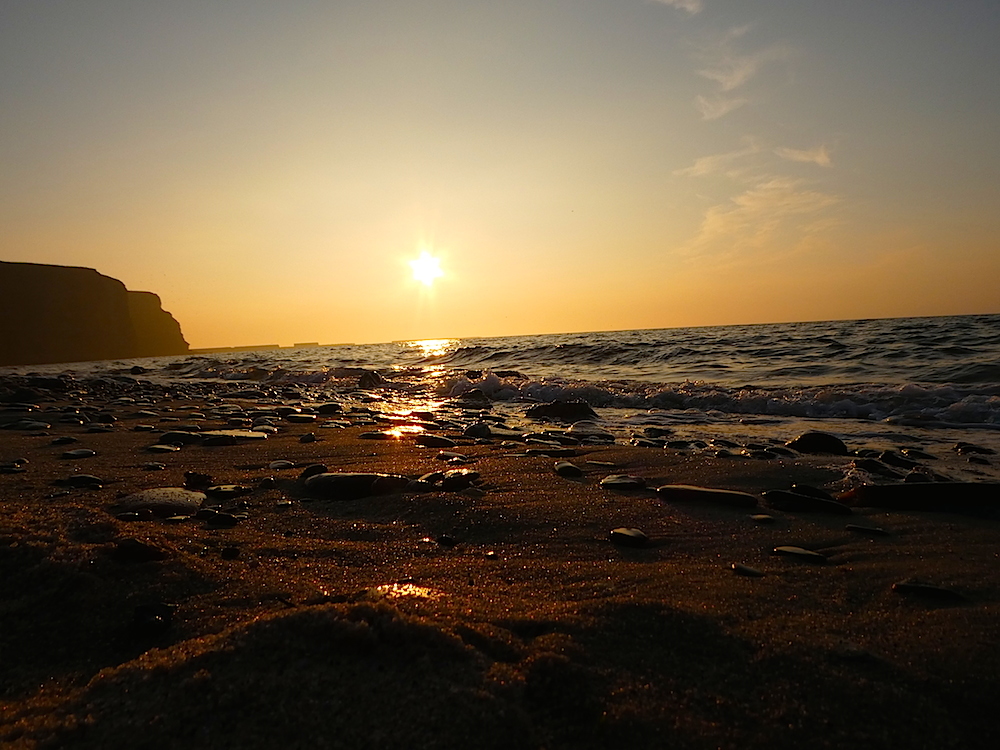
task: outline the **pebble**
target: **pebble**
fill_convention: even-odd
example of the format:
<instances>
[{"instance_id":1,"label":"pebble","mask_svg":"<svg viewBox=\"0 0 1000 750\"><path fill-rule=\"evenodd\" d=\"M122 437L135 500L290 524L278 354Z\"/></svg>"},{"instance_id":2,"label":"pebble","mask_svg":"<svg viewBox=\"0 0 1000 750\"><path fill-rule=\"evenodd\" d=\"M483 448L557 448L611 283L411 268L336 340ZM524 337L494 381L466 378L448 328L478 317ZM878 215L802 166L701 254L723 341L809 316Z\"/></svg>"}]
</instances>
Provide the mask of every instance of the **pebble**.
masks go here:
<instances>
[{"instance_id":1,"label":"pebble","mask_svg":"<svg viewBox=\"0 0 1000 750\"><path fill-rule=\"evenodd\" d=\"M810 431L800 435L792 440L786 443L787 447L800 453L813 454L820 453L838 455L848 455L848 449L841 439L828 433L816 431Z\"/></svg>"},{"instance_id":2,"label":"pebble","mask_svg":"<svg viewBox=\"0 0 1000 750\"><path fill-rule=\"evenodd\" d=\"M797 546L787 545L774 547L773 552L775 555L792 557L806 562L810 562L818 564L826 564L828 561L825 555L820 553Z\"/></svg>"},{"instance_id":3,"label":"pebble","mask_svg":"<svg viewBox=\"0 0 1000 750\"><path fill-rule=\"evenodd\" d=\"M456 445L455 441L446 437L430 433L418 434L413 441L418 445L423 447L442 448L452 447Z\"/></svg>"},{"instance_id":4,"label":"pebble","mask_svg":"<svg viewBox=\"0 0 1000 750\"><path fill-rule=\"evenodd\" d=\"M165 453L176 452L180 450L180 446L173 444L154 444L156 445L147 446L146 451L156 453Z\"/></svg>"},{"instance_id":5,"label":"pebble","mask_svg":"<svg viewBox=\"0 0 1000 750\"><path fill-rule=\"evenodd\" d=\"M403 491L411 481L405 476L371 473L331 473L327 472L310 475L304 483L307 494L315 498L331 500L351 500Z\"/></svg>"},{"instance_id":6,"label":"pebble","mask_svg":"<svg viewBox=\"0 0 1000 750\"><path fill-rule=\"evenodd\" d=\"M756 496L747 493L728 490L685 485L666 485L659 487L656 491L660 498L666 502L703 502L741 508L754 508L758 504Z\"/></svg>"},{"instance_id":7,"label":"pebble","mask_svg":"<svg viewBox=\"0 0 1000 750\"><path fill-rule=\"evenodd\" d=\"M87 448L79 448L62 453L62 459L79 459L91 457L97 454L95 451Z\"/></svg>"},{"instance_id":8,"label":"pebble","mask_svg":"<svg viewBox=\"0 0 1000 750\"><path fill-rule=\"evenodd\" d=\"M572 463L564 461L557 461L554 465L554 471L560 476L568 478L577 478L582 477L584 473L581 468Z\"/></svg>"},{"instance_id":9,"label":"pebble","mask_svg":"<svg viewBox=\"0 0 1000 750\"><path fill-rule=\"evenodd\" d=\"M610 541L618 545L632 547L643 547L647 545L649 541L648 536L643 532L636 528L619 527L611 530L609 536Z\"/></svg>"},{"instance_id":10,"label":"pebble","mask_svg":"<svg viewBox=\"0 0 1000 750\"><path fill-rule=\"evenodd\" d=\"M283 470L296 468L294 462L287 460L275 460L268 464L267 468L273 470Z\"/></svg>"},{"instance_id":11,"label":"pebble","mask_svg":"<svg viewBox=\"0 0 1000 750\"><path fill-rule=\"evenodd\" d=\"M161 516L176 515L186 512L193 514L199 509L206 499L206 494L177 487L161 487L141 491L127 496L117 504L116 509L123 512L134 512L147 510Z\"/></svg>"},{"instance_id":12,"label":"pebble","mask_svg":"<svg viewBox=\"0 0 1000 750\"><path fill-rule=\"evenodd\" d=\"M773 516L768 514L755 514L750 516L751 520L757 523L762 524L771 524L775 523L777 519Z\"/></svg>"},{"instance_id":13,"label":"pebble","mask_svg":"<svg viewBox=\"0 0 1000 750\"><path fill-rule=\"evenodd\" d=\"M636 490L643 489L647 486L644 478L631 475L615 474L607 476L600 481L600 485L608 489L619 490Z\"/></svg>"},{"instance_id":14,"label":"pebble","mask_svg":"<svg viewBox=\"0 0 1000 750\"><path fill-rule=\"evenodd\" d=\"M558 421L575 422L585 420L593 420L599 417L586 401L555 401L536 405L529 408L526 412L526 416L533 418L540 418L553 419Z\"/></svg>"}]
</instances>

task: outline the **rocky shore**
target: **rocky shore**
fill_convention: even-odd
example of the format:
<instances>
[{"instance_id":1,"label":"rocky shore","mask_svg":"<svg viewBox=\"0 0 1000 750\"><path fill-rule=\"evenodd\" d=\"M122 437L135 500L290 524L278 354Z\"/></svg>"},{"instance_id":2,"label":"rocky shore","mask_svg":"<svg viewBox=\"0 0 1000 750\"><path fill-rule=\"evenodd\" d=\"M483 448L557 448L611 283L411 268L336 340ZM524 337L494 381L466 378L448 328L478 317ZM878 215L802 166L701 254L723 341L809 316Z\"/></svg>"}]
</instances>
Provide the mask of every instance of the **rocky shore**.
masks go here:
<instances>
[{"instance_id":1,"label":"rocky shore","mask_svg":"<svg viewBox=\"0 0 1000 750\"><path fill-rule=\"evenodd\" d=\"M732 747L993 748L1000 729L993 702L1000 689L999 494L988 473L978 483L949 481L972 455L993 461L973 445L939 456L902 455L890 444L874 455L837 438L788 435L765 445L677 444L652 432L622 445L577 405L535 410L533 432L505 421L475 394L405 414L379 410L374 378L320 399L305 390L213 383L155 384L135 375L92 379L9 377L0 382L0 738L5 747L477 748ZM874 486L912 486L891 496L929 497L915 508L844 481L864 470Z\"/></svg>"}]
</instances>

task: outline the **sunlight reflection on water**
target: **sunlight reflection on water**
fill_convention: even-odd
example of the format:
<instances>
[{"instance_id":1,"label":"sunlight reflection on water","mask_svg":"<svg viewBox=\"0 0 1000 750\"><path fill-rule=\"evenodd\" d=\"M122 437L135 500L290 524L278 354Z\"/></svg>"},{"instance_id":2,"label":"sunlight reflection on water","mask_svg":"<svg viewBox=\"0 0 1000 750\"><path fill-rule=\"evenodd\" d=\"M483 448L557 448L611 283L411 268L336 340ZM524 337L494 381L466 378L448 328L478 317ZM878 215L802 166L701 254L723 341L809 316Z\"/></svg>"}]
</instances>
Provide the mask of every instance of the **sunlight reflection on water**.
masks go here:
<instances>
[{"instance_id":1,"label":"sunlight reflection on water","mask_svg":"<svg viewBox=\"0 0 1000 750\"><path fill-rule=\"evenodd\" d=\"M431 357L442 356L458 349L460 341L453 339L428 339L426 340L408 341L405 345L418 351L417 353L424 357Z\"/></svg>"}]
</instances>

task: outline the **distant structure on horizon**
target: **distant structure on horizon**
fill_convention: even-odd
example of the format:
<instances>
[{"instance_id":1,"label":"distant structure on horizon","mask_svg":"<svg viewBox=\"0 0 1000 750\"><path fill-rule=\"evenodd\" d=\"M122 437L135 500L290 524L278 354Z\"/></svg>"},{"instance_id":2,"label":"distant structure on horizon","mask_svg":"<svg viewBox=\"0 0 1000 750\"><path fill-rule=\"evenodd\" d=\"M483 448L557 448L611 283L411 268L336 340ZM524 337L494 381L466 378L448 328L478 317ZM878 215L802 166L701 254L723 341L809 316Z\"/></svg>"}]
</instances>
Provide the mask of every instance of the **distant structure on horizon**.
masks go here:
<instances>
[{"instance_id":1,"label":"distant structure on horizon","mask_svg":"<svg viewBox=\"0 0 1000 750\"><path fill-rule=\"evenodd\" d=\"M162 308L160 298L154 293L128 290L122 282L89 268L0 261L0 365L26 365L185 354L190 350L178 322Z\"/></svg>"}]
</instances>

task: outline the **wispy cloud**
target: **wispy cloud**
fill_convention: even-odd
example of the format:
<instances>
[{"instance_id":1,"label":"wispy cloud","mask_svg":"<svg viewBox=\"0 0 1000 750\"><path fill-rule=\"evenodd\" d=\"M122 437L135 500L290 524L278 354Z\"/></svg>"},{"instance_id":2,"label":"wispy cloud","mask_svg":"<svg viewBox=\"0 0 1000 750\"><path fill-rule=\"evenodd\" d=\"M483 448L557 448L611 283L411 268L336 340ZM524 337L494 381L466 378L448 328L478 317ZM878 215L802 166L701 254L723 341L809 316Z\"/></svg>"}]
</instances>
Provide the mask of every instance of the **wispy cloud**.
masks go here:
<instances>
[{"instance_id":1,"label":"wispy cloud","mask_svg":"<svg viewBox=\"0 0 1000 750\"><path fill-rule=\"evenodd\" d=\"M700 95L696 97L696 106L704 120L712 120L717 119L741 107L747 103L746 98L728 98L720 96L710 98Z\"/></svg>"},{"instance_id":2,"label":"wispy cloud","mask_svg":"<svg viewBox=\"0 0 1000 750\"><path fill-rule=\"evenodd\" d=\"M698 177L718 173L726 169L743 158L760 152L760 148L753 139L746 139L747 147L728 152L701 157L695 160L694 164L688 167L673 171L675 175Z\"/></svg>"},{"instance_id":3,"label":"wispy cloud","mask_svg":"<svg viewBox=\"0 0 1000 750\"><path fill-rule=\"evenodd\" d=\"M706 211L699 232L683 249L686 255L697 256L730 257L747 253L756 258L762 253L773 253L830 229L832 220L825 211L840 201L836 196L807 188L799 181L781 177L773 177L760 182L725 204L711 207Z\"/></svg>"},{"instance_id":4,"label":"wispy cloud","mask_svg":"<svg viewBox=\"0 0 1000 750\"><path fill-rule=\"evenodd\" d=\"M801 150L781 147L773 149L775 154L784 159L797 162L812 163L824 167L828 167L832 166L832 162L826 146L820 146L810 150Z\"/></svg>"},{"instance_id":5,"label":"wispy cloud","mask_svg":"<svg viewBox=\"0 0 1000 750\"><path fill-rule=\"evenodd\" d=\"M772 46L751 54L740 55L727 53L711 67L698 71L700 75L718 83L722 91L727 92L732 91L742 86L754 76L767 63L783 59L788 56L788 50L781 46Z\"/></svg>"},{"instance_id":6,"label":"wispy cloud","mask_svg":"<svg viewBox=\"0 0 1000 750\"><path fill-rule=\"evenodd\" d=\"M701 11L703 7L703 3L702 0L653 0L656 2L678 8L686 11L691 14L695 14Z\"/></svg>"}]
</instances>

